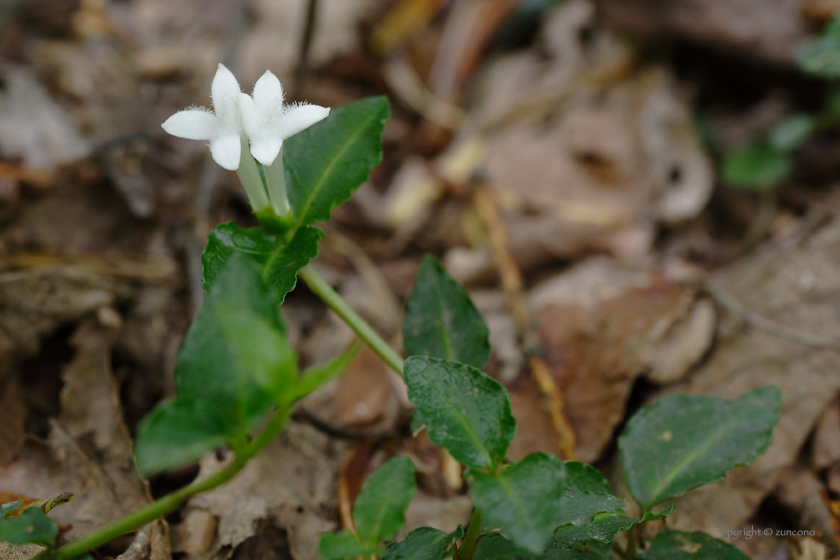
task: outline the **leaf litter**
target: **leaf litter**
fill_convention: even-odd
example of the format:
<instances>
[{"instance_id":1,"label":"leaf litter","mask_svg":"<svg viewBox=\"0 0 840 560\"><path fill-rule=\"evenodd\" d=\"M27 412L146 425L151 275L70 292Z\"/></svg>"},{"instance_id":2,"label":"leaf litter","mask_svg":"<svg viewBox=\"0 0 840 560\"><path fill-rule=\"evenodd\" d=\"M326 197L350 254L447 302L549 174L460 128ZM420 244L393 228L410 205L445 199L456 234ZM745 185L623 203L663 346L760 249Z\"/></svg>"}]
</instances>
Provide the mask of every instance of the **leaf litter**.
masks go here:
<instances>
[{"instance_id":1,"label":"leaf litter","mask_svg":"<svg viewBox=\"0 0 840 560\"><path fill-rule=\"evenodd\" d=\"M570 0L547 12L529 47L483 54L502 18L465 0L452 9L436 7L407 27L395 7L360 0L323 2L307 60L300 57L306 2L255 2L248 13L230 0L213 0L199 10L190 4L138 0L84 4L47 16L14 12L3 45L17 65L4 69L3 115L27 122L0 127L0 177L11 193L0 234L0 403L0 464L0 489L42 498L73 490L75 498L54 512L70 540L148 501L149 492L131 472L131 430L158 399L171 394L175 352L201 291L176 278L201 275L195 264L205 227L231 219L248 227L239 197L224 188L232 179L206 173L199 147L160 138L158 122L196 97L220 60L234 60L251 82L267 67L295 86L288 96L331 107L384 91L405 102L385 128L386 160L355 198L336 212L335 230L348 241L324 246L317 265L357 309L398 344L397 326L423 252L433 252L471 291L490 328L494 351L487 370L508 386L520 430L510 454L559 450L546 393L523 370L524 347L474 207L474 182L485 181L499 202L504 227L569 424L575 432L578 456L610 471L616 432L641 401L675 391L731 397L763 384L779 382L784 396L783 416L768 454L715 486L684 497L667 525L682 529L736 528L767 515L773 499L798 517L789 524L828 527L816 491L840 492L837 446L837 350L807 347L740 318L702 287L705 281L722 288L750 311L795 331L829 339L837 336L838 226L831 209L836 188L793 185L782 199L783 211L764 246L733 258L732 239L755 210L749 199L715 189L712 164L695 126L691 79L642 55L611 30L613 25L672 35L727 48L790 68L795 50L810 34L804 18L822 19L819 2L806 2L799 15L787 5L747 2L740 8L757 17L728 18L723 3L678 0L657 29L648 29L653 3ZM408 443L405 386L364 351L345 376L303 403L304 415L230 485L191 500L177 516L168 537L162 524L116 543L106 552L133 560L169 558L169 547L192 558L313 557L318 534L340 524L340 475L355 445L371 446L354 470L361 481L387 454L404 451L418 464L419 494L404 532L421 524L447 529L467 516L463 482L447 456L428 457L423 443ZM304 361L319 362L342 351L353 335L302 289L290 294L287 313ZM190 470L152 480L152 493L190 480ZM25 384L34 359L48 364L43 385ZM223 454L204 457L198 476L206 476L226 460ZM819 558L820 543L802 540L795 553ZM716 106L718 129L738 120ZM369 55L369 45L392 52L390 63ZM761 121L761 111L737 111L742 121ZM694 6L699 18L686 27L685 6ZM22 128L50 142L6 132ZM777 103L783 112L798 99Z\"/></svg>"}]
</instances>

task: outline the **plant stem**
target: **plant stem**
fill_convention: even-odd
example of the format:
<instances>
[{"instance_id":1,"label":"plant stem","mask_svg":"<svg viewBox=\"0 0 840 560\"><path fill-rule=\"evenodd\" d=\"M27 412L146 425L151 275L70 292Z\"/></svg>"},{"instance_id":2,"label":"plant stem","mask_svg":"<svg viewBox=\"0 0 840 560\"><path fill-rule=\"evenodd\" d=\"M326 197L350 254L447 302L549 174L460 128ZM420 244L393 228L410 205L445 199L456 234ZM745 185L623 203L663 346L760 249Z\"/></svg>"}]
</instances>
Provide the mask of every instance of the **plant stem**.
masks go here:
<instances>
[{"instance_id":1,"label":"plant stem","mask_svg":"<svg viewBox=\"0 0 840 560\"><path fill-rule=\"evenodd\" d=\"M191 496L214 488L228 481L240 471L248 461L272 441L285 425L288 418L288 410L282 409L276 412L267 428L240 453L236 455L233 461L214 474L206 478L167 495L80 539L64 546L53 553L53 559L69 559L78 557L99 547L124 534L138 529L151 522L172 512Z\"/></svg>"},{"instance_id":2,"label":"plant stem","mask_svg":"<svg viewBox=\"0 0 840 560\"><path fill-rule=\"evenodd\" d=\"M300 270L298 275L316 295L320 298L353 329L358 336L396 372L403 376L404 361L373 329L370 325L353 310L349 306L337 292L309 265Z\"/></svg>"},{"instance_id":3,"label":"plant stem","mask_svg":"<svg viewBox=\"0 0 840 560\"><path fill-rule=\"evenodd\" d=\"M462 560L472 560L480 534L480 530L483 522L483 516L476 508L473 513L460 549L460 556Z\"/></svg>"}]
</instances>

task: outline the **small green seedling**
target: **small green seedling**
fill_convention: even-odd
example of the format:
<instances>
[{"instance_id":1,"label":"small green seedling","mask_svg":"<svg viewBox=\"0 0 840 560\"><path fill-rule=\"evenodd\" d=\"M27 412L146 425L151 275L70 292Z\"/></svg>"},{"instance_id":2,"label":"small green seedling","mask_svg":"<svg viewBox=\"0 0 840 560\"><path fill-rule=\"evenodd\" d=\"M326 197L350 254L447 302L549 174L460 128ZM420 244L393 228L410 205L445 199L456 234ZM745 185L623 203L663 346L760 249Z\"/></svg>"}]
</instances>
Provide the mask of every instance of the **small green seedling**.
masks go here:
<instances>
[{"instance_id":1,"label":"small green seedling","mask_svg":"<svg viewBox=\"0 0 840 560\"><path fill-rule=\"evenodd\" d=\"M788 179L794 169L793 152L802 146L816 133L833 128L840 122L840 96L836 90L829 94L823 110L817 114L796 113L777 123L767 138L748 143L727 154L722 163L721 174L724 182L733 187L757 191L772 190ZM830 80L840 79L840 12L823 30L820 37L801 52L798 61L800 69L807 74Z\"/></svg>"}]
</instances>

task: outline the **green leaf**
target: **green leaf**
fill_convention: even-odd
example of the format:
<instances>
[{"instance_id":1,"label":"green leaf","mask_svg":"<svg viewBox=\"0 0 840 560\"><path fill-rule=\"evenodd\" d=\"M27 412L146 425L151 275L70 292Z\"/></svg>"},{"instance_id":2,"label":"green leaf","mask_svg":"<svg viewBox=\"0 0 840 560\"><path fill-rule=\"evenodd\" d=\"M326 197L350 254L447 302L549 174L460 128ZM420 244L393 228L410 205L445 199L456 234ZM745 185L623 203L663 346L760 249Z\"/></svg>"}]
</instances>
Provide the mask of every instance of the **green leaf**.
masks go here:
<instances>
[{"instance_id":1,"label":"green leaf","mask_svg":"<svg viewBox=\"0 0 840 560\"><path fill-rule=\"evenodd\" d=\"M721 171L723 180L728 184L737 187L754 190L765 190L772 189L786 179L791 173L793 165L789 156L768 143L762 142L754 142L741 147L728 154L724 160Z\"/></svg>"},{"instance_id":2,"label":"green leaf","mask_svg":"<svg viewBox=\"0 0 840 560\"><path fill-rule=\"evenodd\" d=\"M391 543L386 549L382 560L444 560L452 555L450 551L455 542L464 536L463 528L459 526L454 532L448 533L429 527L421 527L410 532L403 541Z\"/></svg>"},{"instance_id":3,"label":"green leaf","mask_svg":"<svg viewBox=\"0 0 840 560\"><path fill-rule=\"evenodd\" d=\"M406 456L399 456L391 459L376 471L363 486L354 504L353 515L357 533L364 543L374 546L384 540L393 538L405 524L405 512L416 492L415 471L412 461Z\"/></svg>"},{"instance_id":4,"label":"green leaf","mask_svg":"<svg viewBox=\"0 0 840 560\"><path fill-rule=\"evenodd\" d=\"M427 425L428 438L435 444L445 448L462 464L470 467L488 469L501 462L515 434L516 424L511 411L509 395L502 385L476 368L465 364L435 358L414 356L406 360L404 370L409 399L421 413Z\"/></svg>"},{"instance_id":5,"label":"green leaf","mask_svg":"<svg viewBox=\"0 0 840 560\"><path fill-rule=\"evenodd\" d=\"M771 146L780 152L788 152L796 149L806 142L815 131L817 123L817 118L811 115L801 113L787 117L776 125L770 135L769 140Z\"/></svg>"},{"instance_id":6,"label":"green leaf","mask_svg":"<svg viewBox=\"0 0 840 560\"><path fill-rule=\"evenodd\" d=\"M275 356L276 349L255 347L250 340L277 343L277 336L268 336L266 332L282 333L282 328L272 296L263 282L260 266L249 258L238 254L231 257L212 288L187 333L176 364L175 380L177 389L177 401L162 404L141 424L136 441L136 453L141 470L147 474L192 462L222 443L240 439L261 420L276 397L266 392L262 385L277 389L284 384L287 377L294 374L294 360L287 346Z\"/></svg>"},{"instance_id":7,"label":"green leaf","mask_svg":"<svg viewBox=\"0 0 840 560\"><path fill-rule=\"evenodd\" d=\"M366 181L371 170L382 161L381 137L385 121L391 116L389 103L386 97L370 97L340 108L332 109L329 116L317 124L295 135L284 142L284 161L290 202L295 214L295 231L302 226L329 219L331 211L349 199L357 188Z\"/></svg>"},{"instance_id":8,"label":"green leaf","mask_svg":"<svg viewBox=\"0 0 840 560\"><path fill-rule=\"evenodd\" d=\"M575 488L566 488L556 507L557 514L553 527L569 524L580 526L590 523L597 514L606 513L613 513L626 506L626 502L614 496L606 494L595 494Z\"/></svg>"},{"instance_id":9,"label":"green leaf","mask_svg":"<svg viewBox=\"0 0 840 560\"><path fill-rule=\"evenodd\" d=\"M409 355L427 356L465 363L480 368L485 366L490 356L489 331L483 319L466 291L453 279L433 257L426 255L423 260L407 305L403 325L404 346Z\"/></svg>"},{"instance_id":10,"label":"green leaf","mask_svg":"<svg viewBox=\"0 0 840 560\"><path fill-rule=\"evenodd\" d=\"M58 525L37 507L27 507L18 517L0 519L0 541L15 545L31 543L44 545L52 547L58 531Z\"/></svg>"},{"instance_id":11,"label":"green leaf","mask_svg":"<svg viewBox=\"0 0 840 560\"><path fill-rule=\"evenodd\" d=\"M0 519L3 519L20 508L23 504L23 500L17 500L19 501L5 503L0 506Z\"/></svg>"},{"instance_id":12,"label":"green leaf","mask_svg":"<svg viewBox=\"0 0 840 560\"><path fill-rule=\"evenodd\" d=\"M553 533L549 548L571 549L591 544L593 542L610 543L620 531L629 529L633 526L644 521L652 521L670 514L673 509L673 505L665 511L658 514L648 512L638 518L629 517L622 513L606 514L599 515L592 521L583 526L565 525L560 527Z\"/></svg>"},{"instance_id":13,"label":"green leaf","mask_svg":"<svg viewBox=\"0 0 840 560\"><path fill-rule=\"evenodd\" d=\"M606 560L611 557L612 548L610 544L606 543L593 542L583 547L569 550L561 549L548 549L542 553L538 554L531 553L518 547L500 535L496 534L484 538L479 544L472 560Z\"/></svg>"},{"instance_id":14,"label":"green leaf","mask_svg":"<svg viewBox=\"0 0 840 560\"><path fill-rule=\"evenodd\" d=\"M318 546L318 555L325 560L340 560L349 559L354 560L358 557L380 556L383 551L382 547L376 546L372 547L368 547L359 542L359 541L353 533L347 530L344 530L337 533L323 533L320 538Z\"/></svg>"},{"instance_id":15,"label":"green leaf","mask_svg":"<svg viewBox=\"0 0 840 560\"><path fill-rule=\"evenodd\" d=\"M565 481L566 485L577 489L599 495L612 495L612 491L608 481L596 468L591 465L585 463L574 461L564 461Z\"/></svg>"},{"instance_id":16,"label":"green leaf","mask_svg":"<svg viewBox=\"0 0 840 560\"><path fill-rule=\"evenodd\" d=\"M563 493L564 467L560 460L549 454L539 452L531 454L496 477L479 472L468 471L467 476L470 485L469 496L475 506L483 514L486 524L499 527L511 540L514 544L533 553L539 553L543 551L556 527L557 508Z\"/></svg>"},{"instance_id":17,"label":"green leaf","mask_svg":"<svg viewBox=\"0 0 840 560\"><path fill-rule=\"evenodd\" d=\"M799 55L799 64L802 70L806 73L824 78L833 79L840 77L840 15L837 15L824 29L820 37L805 48Z\"/></svg>"},{"instance_id":18,"label":"green leaf","mask_svg":"<svg viewBox=\"0 0 840 560\"><path fill-rule=\"evenodd\" d=\"M175 378L178 402L201 402L206 410L213 410L230 425L239 426L241 432L260 418L271 404L271 400L249 372L244 370L239 355L240 339L245 333L232 340L222 325L221 316L225 316L231 309L259 317L274 330L282 332L283 328L271 295L262 280L262 270L253 260L240 255L234 255L220 275L186 334L176 365Z\"/></svg>"},{"instance_id":19,"label":"green leaf","mask_svg":"<svg viewBox=\"0 0 840 560\"><path fill-rule=\"evenodd\" d=\"M297 377L298 365L296 352L286 341L276 323L272 324L259 315L244 309L233 308L227 301L219 301L216 307L216 316L229 344L237 356L239 367L253 377L257 384L271 396L276 403L283 403L286 399L286 394Z\"/></svg>"},{"instance_id":20,"label":"green leaf","mask_svg":"<svg viewBox=\"0 0 840 560\"><path fill-rule=\"evenodd\" d=\"M318 255L318 243L323 236L323 231L313 227L304 227L299 229L287 245L281 236L259 228L244 229L231 222L226 222L216 227L209 235L207 244L202 254L203 276L203 287L208 291L212 289L225 265L234 255L247 255L263 266L263 276L272 294L274 303L278 305L282 303L287 293L293 290L296 284L298 271Z\"/></svg>"},{"instance_id":21,"label":"green leaf","mask_svg":"<svg viewBox=\"0 0 840 560\"><path fill-rule=\"evenodd\" d=\"M346 369L361 349L361 345L357 340L347 348L341 355L327 363L312 366L304 372L288 396L288 403L290 404L308 395L333 379Z\"/></svg>"},{"instance_id":22,"label":"green leaf","mask_svg":"<svg viewBox=\"0 0 840 560\"><path fill-rule=\"evenodd\" d=\"M781 408L781 394L776 386L765 386L750 392L731 402L717 398L702 396L670 395L644 408L630 419L618 442L624 475L629 489L644 510L667 499L678 497L692 488L722 480L727 472L737 466L750 464L765 451L772 441L772 430L780 418Z\"/></svg>"},{"instance_id":23,"label":"green leaf","mask_svg":"<svg viewBox=\"0 0 840 560\"><path fill-rule=\"evenodd\" d=\"M145 417L138 428L135 446L135 453L139 470L146 477L172 468L195 463L206 453L223 445L232 433L222 418L214 415L212 411L204 410L200 403L183 403L168 401L161 404Z\"/></svg>"},{"instance_id":24,"label":"green leaf","mask_svg":"<svg viewBox=\"0 0 840 560\"><path fill-rule=\"evenodd\" d=\"M639 560L749 560L748 556L735 547L703 532L687 532L667 530L660 533L650 541L649 549L639 556Z\"/></svg>"}]
</instances>

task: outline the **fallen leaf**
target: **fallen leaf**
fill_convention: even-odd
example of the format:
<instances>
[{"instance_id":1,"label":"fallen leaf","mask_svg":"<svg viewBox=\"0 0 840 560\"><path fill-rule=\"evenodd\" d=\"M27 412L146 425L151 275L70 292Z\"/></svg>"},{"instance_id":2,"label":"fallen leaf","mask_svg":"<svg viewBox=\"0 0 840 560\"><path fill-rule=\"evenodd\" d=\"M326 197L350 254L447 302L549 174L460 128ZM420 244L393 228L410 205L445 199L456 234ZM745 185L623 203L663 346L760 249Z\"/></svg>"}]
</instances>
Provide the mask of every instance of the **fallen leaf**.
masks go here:
<instances>
[{"instance_id":1,"label":"fallen leaf","mask_svg":"<svg viewBox=\"0 0 840 560\"><path fill-rule=\"evenodd\" d=\"M625 267L608 259L597 257L578 264L567 272L545 282L532 291L531 300L548 362L556 376L556 383L563 397L568 419L577 437L577 453L580 460L592 462L599 457L613 436L614 429L624 418L625 406L635 379L643 374L653 381L673 381L685 375L707 350L714 334L715 316L708 302L698 298L694 291L671 283L655 275Z\"/></svg>"},{"instance_id":2,"label":"fallen leaf","mask_svg":"<svg viewBox=\"0 0 840 560\"><path fill-rule=\"evenodd\" d=\"M826 409L816 427L813 438L812 449L812 461L815 469L821 470L835 463L840 462L840 402L835 401Z\"/></svg>"}]
</instances>

